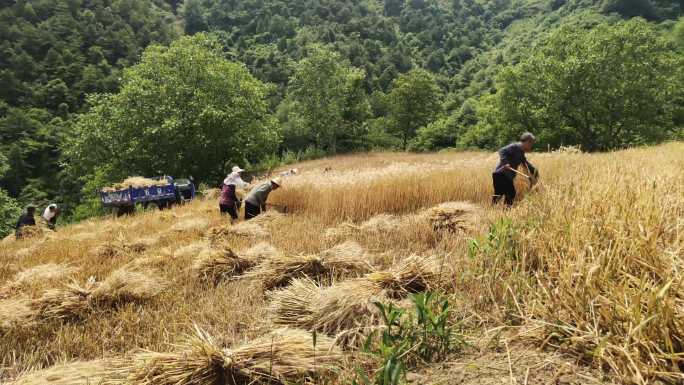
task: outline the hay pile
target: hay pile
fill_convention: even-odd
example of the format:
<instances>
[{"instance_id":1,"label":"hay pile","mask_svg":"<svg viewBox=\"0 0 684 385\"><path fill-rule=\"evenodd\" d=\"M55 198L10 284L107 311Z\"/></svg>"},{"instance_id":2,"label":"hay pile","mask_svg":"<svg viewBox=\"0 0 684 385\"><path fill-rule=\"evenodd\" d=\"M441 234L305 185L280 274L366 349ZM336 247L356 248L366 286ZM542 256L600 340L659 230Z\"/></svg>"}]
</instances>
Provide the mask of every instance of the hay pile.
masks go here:
<instances>
[{"instance_id":1,"label":"hay pile","mask_svg":"<svg viewBox=\"0 0 684 385\"><path fill-rule=\"evenodd\" d=\"M44 319L62 319L69 320L83 318L95 308L104 308L115 307L128 302L137 302L149 299L159 294L164 286L161 281L150 272L144 272L121 269L112 273L107 279L100 283L95 281L94 277L89 278L82 286L76 282L64 285L64 287L48 290L39 299L32 301L31 306L34 312L33 318Z\"/></svg>"},{"instance_id":2,"label":"hay pile","mask_svg":"<svg viewBox=\"0 0 684 385\"><path fill-rule=\"evenodd\" d=\"M328 287L321 286L309 279L296 279L286 288L270 293L270 299L269 312L272 316L272 321L276 324L316 331L335 338L342 346L360 346L369 332L378 328L381 323L379 311L374 302L389 303L390 299L386 297L379 286L365 279L356 279L344 281Z\"/></svg>"},{"instance_id":3,"label":"hay pile","mask_svg":"<svg viewBox=\"0 0 684 385\"><path fill-rule=\"evenodd\" d=\"M50 384L57 385L93 385L100 384L103 380L107 371L107 366L105 360L95 360L93 361L79 361L63 364L59 364L46 369L28 372L23 374L14 381L9 384L13 385L46 385Z\"/></svg>"},{"instance_id":4,"label":"hay pile","mask_svg":"<svg viewBox=\"0 0 684 385\"><path fill-rule=\"evenodd\" d=\"M317 337L315 345L310 332L294 329L278 329L267 335L247 342L236 347L223 349L216 344L213 338L196 327L196 336L181 346L181 351L168 353L145 352L137 355L131 360L123 360L117 364L118 368L111 371L107 384L164 385L210 385L223 384L238 385L304 383L317 383L339 371L342 354L330 338L322 336Z\"/></svg>"},{"instance_id":5,"label":"hay pile","mask_svg":"<svg viewBox=\"0 0 684 385\"><path fill-rule=\"evenodd\" d=\"M427 210L424 215L431 225L434 231L444 231L454 233L470 233L478 230L482 213L480 207L469 202L446 202Z\"/></svg>"},{"instance_id":6,"label":"hay pile","mask_svg":"<svg viewBox=\"0 0 684 385\"><path fill-rule=\"evenodd\" d=\"M260 280L264 289L269 290L287 285L293 279L307 277L331 281L336 278L358 276L371 270L372 266L361 256L354 254L346 254L342 252L330 252L317 255L278 255L265 260L254 269L245 274L246 278Z\"/></svg>"},{"instance_id":7,"label":"hay pile","mask_svg":"<svg viewBox=\"0 0 684 385\"><path fill-rule=\"evenodd\" d=\"M206 232L205 237L212 242L219 242L231 237L247 237L260 238L267 237L269 234L267 230L260 224L251 221L247 222L242 222L235 225L226 225L213 227Z\"/></svg>"},{"instance_id":8,"label":"hay pile","mask_svg":"<svg viewBox=\"0 0 684 385\"><path fill-rule=\"evenodd\" d=\"M105 187L101 190L104 192L110 192L125 189L129 187L138 188L157 186L165 186L169 184L165 178L158 180L146 178L138 176L129 177L122 181L123 182L116 183L111 186Z\"/></svg>"},{"instance_id":9,"label":"hay pile","mask_svg":"<svg viewBox=\"0 0 684 385\"><path fill-rule=\"evenodd\" d=\"M43 282L56 281L76 272L79 269L65 264L48 263L35 266L16 273L13 279L7 282L0 290L0 294L19 289L24 287Z\"/></svg>"},{"instance_id":10,"label":"hay pile","mask_svg":"<svg viewBox=\"0 0 684 385\"><path fill-rule=\"evenodd\" d=\"M207 219L199 217L184 219L178 222L171 227L171 231L182 232L199 231L199 232L203 231L208 228L209 222Z\"/></svg>"},{"instance_id":11,"label":"hay pile","mask_svg":"<svg viewBox=\"0 0 684 385\"><path fill-rule=\"evenodd\" d=\"M222 282L241 274L255 264L252 260L238 256L230 248L224 247L217 250L205 250L201 252L194 262L192 268L193 273L199 281L206 282L216 285Z\"/></svg>"},{"instance_id":12,"label":"hay pile","mask_svg":"<svg viewBox=\"0 0 684 385\"><path fill-rule=\"evenodd\" d=\"M281 256L281 252L270 244L266 242L259 242L254 246L246 250L241 253L245 258L256 262L257 264L261 261Z\"/></svg>"}]
</instances>

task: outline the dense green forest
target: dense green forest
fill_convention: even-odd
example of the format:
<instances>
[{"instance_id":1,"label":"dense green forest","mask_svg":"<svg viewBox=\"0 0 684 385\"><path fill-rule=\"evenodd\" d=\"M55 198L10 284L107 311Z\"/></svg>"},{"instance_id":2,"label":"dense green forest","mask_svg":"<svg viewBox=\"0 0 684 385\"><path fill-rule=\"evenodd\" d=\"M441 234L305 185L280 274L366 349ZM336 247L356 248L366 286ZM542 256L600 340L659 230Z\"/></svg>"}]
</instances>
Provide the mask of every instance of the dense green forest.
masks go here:
<instances>
[{"instance_id":1,"label":"dense green forest","mask_svg":"<svg viewBox=\"0 0 684 385\"><path fill-rule=\"evenodd\" d=\"M540 146L581 145L585 150L596 151L681 138L684 124L684 23L682 2L661 0L239 0L0 0L0 218L3 235L22 204L58 202L69 219L97 214L95 191L104 184L132 174L192 175L200 182L215 186L228 166L237 163L257 170L283 163L335 153L376 149L431 151L446 148L495 148L527 129L539 134Z\"/></svg>"}]
</instances>

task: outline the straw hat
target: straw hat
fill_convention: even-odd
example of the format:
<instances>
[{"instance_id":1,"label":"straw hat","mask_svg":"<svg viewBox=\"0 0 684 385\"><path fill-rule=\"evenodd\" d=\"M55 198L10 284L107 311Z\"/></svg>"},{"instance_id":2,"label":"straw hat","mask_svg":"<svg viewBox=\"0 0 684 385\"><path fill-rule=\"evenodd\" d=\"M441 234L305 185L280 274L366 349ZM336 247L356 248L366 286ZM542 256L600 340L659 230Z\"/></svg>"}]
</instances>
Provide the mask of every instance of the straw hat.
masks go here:
<instances>
[{"instance_id":1,"label":"straw hat","mask_svg":"<svg viewBox=\"0 0 684 385\"><path fill-rule=\"evenodd\" d=\"M233 167L232 170L233 173L239 173L245 171L245 170L240 168L240 167L236 165L236 166Z\"/></svg>"},{"instance_id":2,"label":"straw hat","mask_svg":"<svg viewBox=\"0 0 684 385\"><path fill-rule=\"evenodd\" d=\"M280 187L281 185L282 187L282 179L279 177L277 177L273 179L272 178L271 183L276 185Z\"/></svg>"}]
</instances>

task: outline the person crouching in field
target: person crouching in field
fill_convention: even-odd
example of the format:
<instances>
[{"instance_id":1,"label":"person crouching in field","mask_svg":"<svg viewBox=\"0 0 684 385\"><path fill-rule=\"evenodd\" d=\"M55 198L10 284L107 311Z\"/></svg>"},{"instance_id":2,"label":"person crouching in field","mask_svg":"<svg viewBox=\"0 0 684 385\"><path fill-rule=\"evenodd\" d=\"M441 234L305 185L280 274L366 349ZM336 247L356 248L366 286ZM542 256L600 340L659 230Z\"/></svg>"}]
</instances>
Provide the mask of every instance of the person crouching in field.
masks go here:
<instances>
[{"instance_id":1,"label":"person crouching in field","mask_svg":"<svg viewBox=\"0 0 684 385\"><path fill-rule=\"evenodd\" d=\"M26 226L36 226L35 217L35 213L36 207L33 205L28 205L25 212L20 216L15 227L15 238L20 240L23 236L22 228Z\"/></svg>"},{"instance_id":2,"label":"person crouching in field","mask_svg":"<svg viewBox=\"0 0 684 385\"><path fill-rule=\"evenodd\" d=\"M512 143L500 149L499 152L500 160L492 175L493 180L494 194L492 200L492 204L497 204L504 196L504 201L507 207L511 207L516 195L516 190L514 184L514 180L517 168L523 163L532 175L537 176L537 169L530 163L526 159L525 153L532 151L536 139L533 134L528 132L521 135L519 142Z\"/></svg>"},{"instance_id":3,"label":"person crouching in field","mask_svg":"<svg viewBox=\"0 0 684 385\"><path fill-rule=\"evenodd\" d=\"M281 185L281 178L274 178L273 180L263 183L251 190L245 199L245 221L258 216L261 212L266 210L267 200L271 191L277 190Z\"/></svg>"},{"instance_id":4,"label":"person crouching in field","mask_svg":"<svg viewBox=\"0 0 684 385\"><path fill-rule=\"evenodd\" d=\"M245 187L248 184L241 179L241 174L244 170L238 166L234 166L231 173L224 179L219 200L219 206L221 214L229 214L232 222L238 219L238 213L241 203L236 194L236 189Z\"/></svg>"}]
</instances>

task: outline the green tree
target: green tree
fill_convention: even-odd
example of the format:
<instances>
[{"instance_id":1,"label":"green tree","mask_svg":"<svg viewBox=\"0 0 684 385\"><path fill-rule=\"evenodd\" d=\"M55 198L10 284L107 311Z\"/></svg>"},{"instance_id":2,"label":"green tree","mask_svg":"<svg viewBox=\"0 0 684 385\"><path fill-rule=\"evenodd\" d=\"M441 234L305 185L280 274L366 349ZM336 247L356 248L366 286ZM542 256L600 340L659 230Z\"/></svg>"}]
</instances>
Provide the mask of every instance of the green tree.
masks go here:
<instances>
[{"instance_id":1,"label":"green tree","mask_svg":"<svg viewBox=\"0 0 684 385\"><path fill-rule=\"evenodd\" d=\"M278 140L278 133L274 118L268 112L267 99L269 88L249 74L245 66L227 61L218 42L202 33L176 40L170 47L152 46L145 51L140 63L124 71L121 89L118 93L90 97L91 110L77 118L73 136L67 143L64 150L73 175L97 175L99 179L112 180L131 175L156 175L193 176L209 183L216 183L230 165L258 162L261 157L272 152Z\"/></svg>"},{"instance_id":2,"label":"green tree","mask_svg":"<svg viewBox=\"0 0 684 385\"><path fill-rule=\"evenodd\" d=\"M15 223L21 211L16 201L10 197L4 189L0 189L0 237L3 237L12 232ZM6 157L0 152L0 178L8 171L9 167Z\"/></svg>"},{"instance_id":3,"label":"green tree","mask_svg":"<svg viewBox=\"0 0 684 385\"><path fill-rule=\"evenodd\" d=\"M588 31L574 27L564 27L551 34L547 42L517 65L504 69L498 80L499 91L485 119L500 136L501 142L516 136L522 131L529 130L538 133L543 142L555 146L562 144L580 144L586 150L604 150L637 144L654 143L663 140L672 134L673 118L677 97L677 79L681 79L682 61L674 52L669 42L644 20L635 19L613 25L601 24Z\"/></svg>"},{"instance_id":4,"label":"green tree","mask_svg":"<svg viewBox=\"0 0 684 385\"><path fill-rule=\"evenodd\" d=\"M432 74L422 69L415 69L399 76L393 83L392 88L387 97L389 111L388 115L393 131L401 137L403 148L406 150L409 140L416 136L416 131L436 119L442 109L441 104L442 92Z\"/></svg>"},{"instance_id":5,"label":"green tree","mask_svg":"<svg viewBox=\"0 0 684 385\"><path fill-rule=\"evenodd\" d=\"M307 129L317 147L335 153L338 149L338 142L344 138L357 137L363 122L370 113L370 106L362 87L365 72L351 66L337 53L319 45L309 46L309 54L296 64L290 82L288 97L296 104L296 112Z\"/></svg>"}]
</instances>

